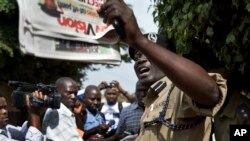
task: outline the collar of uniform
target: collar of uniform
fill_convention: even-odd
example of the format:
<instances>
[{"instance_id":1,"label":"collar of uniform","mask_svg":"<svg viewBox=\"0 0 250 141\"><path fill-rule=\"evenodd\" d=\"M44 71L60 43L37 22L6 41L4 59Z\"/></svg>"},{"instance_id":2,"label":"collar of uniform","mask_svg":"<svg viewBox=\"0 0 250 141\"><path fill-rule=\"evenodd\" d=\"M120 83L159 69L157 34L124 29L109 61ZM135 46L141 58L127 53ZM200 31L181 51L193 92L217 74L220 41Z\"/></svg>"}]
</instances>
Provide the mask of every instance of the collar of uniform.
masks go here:
<instances>
[{"instance_id":1,"label":"collar of uniform","mask_svg":"<svg viewBox=\"0 0 250 141\"><path fill-rule=\"evenodd\" d=\"M95 115L91 112L87 109L89 108L86 108L86 112L89 114L90 114L94 117L95 117L101 114L102 113L98 110L96 110L96 115Z\"/></svg>"},{"instance_id":2,"label":"collar of uniform","mask_svg":"<svg viewBox=\"0 0 250 141\"><path fill-rule=\"evenodd\" d=\"M166 76L162 78L156 82L152 85L151 84L149 91L152 93L160 95L158 94L168 85L166 84L171 84L172 83Z\"/></svg>"}]
</instances>

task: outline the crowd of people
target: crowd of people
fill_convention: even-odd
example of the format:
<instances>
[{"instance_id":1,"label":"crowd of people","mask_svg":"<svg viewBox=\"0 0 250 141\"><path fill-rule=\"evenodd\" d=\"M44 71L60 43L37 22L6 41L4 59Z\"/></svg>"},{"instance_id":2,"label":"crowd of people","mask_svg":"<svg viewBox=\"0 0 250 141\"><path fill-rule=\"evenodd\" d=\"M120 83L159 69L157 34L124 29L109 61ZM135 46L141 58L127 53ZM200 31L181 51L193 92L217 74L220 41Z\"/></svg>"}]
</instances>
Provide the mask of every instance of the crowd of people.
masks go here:
<instances>
[{"instance_id":1,"label":"crowd of people","mask_svg":"<svg viewBox=\"0 0 250 141\"><path fill-rule=\"evenodd\" d=\"M142 34L138 26L132 10L121 0L107 0L98 11L103 13L104 22L110 24L114 19L118 19L121 24L124 33L121 39L129 45L129 55L135 61L134 70L138 78L136 85L135 96L133 96L123 89L117 80L110 83L103 81L98 85L90 85L85 87L84 95L80 98L77 98L78 87L76 81L69 77L62 77L55 81L56 90L61 96L60 108L56 109L49 107L34 106L27 97L26 104L29 116L22 127L16 127L8 124L8 112L6 109L7 104L5 99L0 93L0 139L30 140L34 140L77 141L115 141L119 140L126 141L134 140L139 141L183 141L207 141L212 140L211 134L214 132L217 141L224 141L229 140L229 124L250 124L250 118L249 114L250 104L249 99L244 98L236 99L241 107L236 106L233 110L240 108L244 108L244 112L240 109L239 115L232 115L227 112L228 107L228 87L226 79L223 78L221 74L214 72L209 72L196 63L175 53L176 49L175 45L169 40L160 34L152 33ZM31 95L41 100L46 99L46 95L36 91ZM118 101L119 94L127 98L127 102L122 102ZM102 103L102 95L101 91L104 91L105 103ZM213 124L215 128L212 130Z\"/></svg>"},{"instance_id":2,"label":"crowd of people","mask_svg":"<svg viewBox=\"0 0 250 141\"><path fill-rule=\"evenodd\" d=\"M37 104L30 102L30 98L37 98L40 103L45 102L48 97L47 95L41 92L35 91L30 95L26 95L26 105L29 115L26 122L21 127L17 127L8 124L8 115L6 99L4 98L3 94L0 94L0 106L1 110L0 115L0 121L1 125L0 134L0 139L9 140L30 140L34 141L43 140L54 140L58 141L69 140L97 140L116 137L121 138L125 135L116 134L117 126L119 127L119 133L125 131L131 134L136 134L139 130L139 121L144 108L137 106L142 104L142 97L146 92L146 88L142 86L138 80L135 97L130 94L122 88L118 81L113 81L111 86L105 82L101 82L99 86L90 85L85 88L84 95L82 98L78 98L77 94L79 90L76 81L69 77L60 77L55 82L56 91L60 96L60 108L54 108L44 104ZM129 102L118 102L118 97L120 93L128 97ZM101 103L101 90L105 91L104 93L106 101L105 103ZM122 122L119 121L121 114L122 116ZM131 112L128 116L127 112Z\"/></svg>"}]
</instances>

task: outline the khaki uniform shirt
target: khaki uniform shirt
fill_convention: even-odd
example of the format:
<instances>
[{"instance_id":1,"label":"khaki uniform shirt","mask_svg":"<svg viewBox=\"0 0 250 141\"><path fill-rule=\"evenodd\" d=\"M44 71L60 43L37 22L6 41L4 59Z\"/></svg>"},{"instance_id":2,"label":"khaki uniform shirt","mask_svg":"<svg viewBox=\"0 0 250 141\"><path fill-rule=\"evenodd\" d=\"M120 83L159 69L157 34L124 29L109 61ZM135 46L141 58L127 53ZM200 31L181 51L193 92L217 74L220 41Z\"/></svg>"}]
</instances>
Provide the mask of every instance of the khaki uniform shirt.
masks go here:
<instances>
[{"instance_id":1,"label":"khaki uniform shirt","mask_svg":"<svg viewBox=\"0 0 250 141\"><path fill-rule=\"evenodd\" d=\"M218 103L212 108L199 108L196 104L191 98L176 87L175 86L171 93L168 107L164 118L168 120L173 124L177 125L184 124L190 124L195 122L201 118L205 118L199 124L191 128L184 130L172 130L164 125L160 124L156 125L152 125L148 127L144 128L144 122L151 121L159 116L159 112L161 112L163 108L164 102L165 102L172 83L166 76L151 86L145 99L145 111L141 119L141 128L140 133L136 140L137 141L198 141L208 141L210 136L211 128L211 117L215 115L218 111L224 102L226 94L227 89L226 85L226 81L218 74L209 74L216 82L219 87L220 95L220 99ZM159 88L156 87L161 81L166 82L167 86L159 91Z\"/></svg>"},{"instance_id":2,"label":"khaki uniform shirt","mask_svg":"<svg viewBox=\"0 0 250 141\"><path fill-rule=\"evenodd\" d=\"M229 127L230 125L241 124L250 124L250 99L246 98L246 97L241 95L239 92L235 91L232 95L228 102L220 112L215 116L214 121L215 129L215 133L216 141L229 141L230 133Z\"/></svg>"}]
</instances>

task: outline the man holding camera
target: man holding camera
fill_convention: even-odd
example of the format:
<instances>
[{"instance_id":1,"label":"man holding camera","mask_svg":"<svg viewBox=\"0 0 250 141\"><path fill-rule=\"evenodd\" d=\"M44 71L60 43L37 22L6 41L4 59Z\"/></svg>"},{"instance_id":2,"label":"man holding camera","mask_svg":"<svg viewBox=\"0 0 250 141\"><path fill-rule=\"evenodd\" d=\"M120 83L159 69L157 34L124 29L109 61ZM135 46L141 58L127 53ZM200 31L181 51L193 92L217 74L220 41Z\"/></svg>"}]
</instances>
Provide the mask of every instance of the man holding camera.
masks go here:
<instances>
[{"instance_id":1,"label":"man holding camera","mask_svg":"<svg viewBox=\"0 0 250 141\"><path fill-rule=\"evenodd\" d=\"M112 136L101 141L111 141L124 139L125 140L134 140L137 136L139 132L140 128L140 120L142 115L144 111L144 106L143 99L145 96L147 91L147 87L143 86L140 82L139 79L136 84L136 92L135 90L136 99L132 104L122 110L121 114L120 119L116 133Z\"/></svg>"},{"instance_id":2,"label":"man holding camera","mask_svg":"<svg viewBox=\"0 0 250 141\"><path fill-rule=\"evenodd\" d=\"M41 141L45 138L44 137L40 131L41 125L40 113L42 112L43 108L43 107L34 106L30 101L29 97L27 95L26 98L26 105L28 109L29 113L29 117L28 122L23 122L25 123L21 126L23 127L18 127L8 124L8 118L7 103L5 98L1 92L0 93L0 140L8 141L17 140L24 140ZM36 91L32 93L33 98L37 98L42 100L45 99L46 96L39 92Z\"/></svg>"},{"instance_id":3,"label":"man holding camera","mask_svg":"<svg viewBox=\"0 0 250 141\"><path fill-rule=\"evenodd\" d=\"M106 99L106 103L103 103L100 107L100 111L105 115L106 123L108 123L111 121L115 121L115 124L111 127L110 127L106 136L107 137L113 136L117 128L117 124L118 126L121 110L125 107L126 107L130 105L130 103L124 102L118 102L118 98L120 93L124 95L128 100L129 102L133 102L135 98L128 94L128 92L123 89L119 83L120 82L113 80L109 85L108 83L104 81L100 83L98 87L99 87L100 90L105 89L106 89L104 95Z\"/></svg>"}]
</instances>

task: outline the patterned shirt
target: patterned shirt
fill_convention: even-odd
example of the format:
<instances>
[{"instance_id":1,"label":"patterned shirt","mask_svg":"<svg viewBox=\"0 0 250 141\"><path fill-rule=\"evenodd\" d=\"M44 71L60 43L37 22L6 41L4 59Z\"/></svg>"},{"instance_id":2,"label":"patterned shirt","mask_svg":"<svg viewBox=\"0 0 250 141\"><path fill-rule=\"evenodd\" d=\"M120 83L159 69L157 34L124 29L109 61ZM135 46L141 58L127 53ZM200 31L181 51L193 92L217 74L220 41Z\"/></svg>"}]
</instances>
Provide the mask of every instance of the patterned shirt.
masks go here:
<instances>
[{"instance_id":1,"label":"patterned shirt","mask_svg":"<svg viewBox=\"0 0 250 141\"><path fill-rule=\"evenodd\" d=\"M137 134L139 132L140 126L140 119L144 111L141 107L138 106L138 102L136 101L129 106L123 109L120 116L120 119L116 133L116 134L120 134L120 135L128 133L133 134Z\"/></svg>"},{"instance_id":2,"label":"patterned shirt","mask_svg":"<svg viewBox=\"0 0 250 141\"><path fill-rule=\"evenodd\" d=\"M0 141L12 141L16 140L29 141L42 141L44 138L41 132L36 128L31 126L28 128L27 124L27 120L22 126L22 127L10 125L9 124L5 126L6 127L0 129Z\"/></svg>"},{"instance_id":3,"label":"patterned shirt","mask_svg":"<svg viewBox=\"0 0 250 141\"><path fill-rule=\"evenodd\" d=\"M45 114L43 121L42 130L45 135L46 133L46 136L48 140L59 141L82 141L82 139L78 133L77 130L75 118L74 114L64 105L61 102L60 109L54 109L48 108Z\"/></svg>"}]
</instances>

